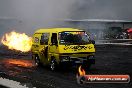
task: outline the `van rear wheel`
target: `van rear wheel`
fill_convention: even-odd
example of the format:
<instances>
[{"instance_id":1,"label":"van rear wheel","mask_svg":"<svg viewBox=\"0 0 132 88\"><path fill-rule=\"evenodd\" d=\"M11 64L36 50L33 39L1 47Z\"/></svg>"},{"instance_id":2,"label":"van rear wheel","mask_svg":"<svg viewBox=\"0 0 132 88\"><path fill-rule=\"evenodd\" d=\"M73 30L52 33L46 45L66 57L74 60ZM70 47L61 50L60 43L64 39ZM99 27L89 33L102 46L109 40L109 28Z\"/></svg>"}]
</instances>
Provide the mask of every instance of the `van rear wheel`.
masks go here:
<instances>
[{"instance_id":1,"label":"van rear wheel","mask_svg":"<svg viewBox=\"0 0 132 88\"><path fill-rule=\"evenodd\" d=\"M36 66L40 66L40 60L38 55L35 55L35 64Z\"/></svg>"}]
</instances>

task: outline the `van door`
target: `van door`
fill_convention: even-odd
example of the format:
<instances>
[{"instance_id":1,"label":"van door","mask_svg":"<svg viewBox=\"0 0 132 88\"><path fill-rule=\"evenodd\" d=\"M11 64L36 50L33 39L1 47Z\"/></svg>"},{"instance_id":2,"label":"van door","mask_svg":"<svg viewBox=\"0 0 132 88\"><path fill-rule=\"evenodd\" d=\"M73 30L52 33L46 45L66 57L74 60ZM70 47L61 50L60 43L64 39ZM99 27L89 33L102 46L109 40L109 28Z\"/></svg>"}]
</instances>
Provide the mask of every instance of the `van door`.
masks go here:
<instances>
[{"instance_id":1,"label":"van door","mask_svg":"<svg viewBox=\"0 0 132 88\"><path fill-rule=\"evenodd\" d=\"M52 33L51 38L51 40L49 48L49 52L50 56L54 56L54 54L56 54L58 50L57 51L58 47L58 44L57 33Z\"/></svg>"},{"instance_id":2,"label":"van door","mask_svg":"<svg viewBox=\"0 0 132 88\"><path fill-rule=\"evenodd\" d=\"M43 33L41 36L40 43L40 50L42 61L44 64L47 64L48 58L48 47L49 35L51 34L47 33Z\"/></svg>"}]
</instances>

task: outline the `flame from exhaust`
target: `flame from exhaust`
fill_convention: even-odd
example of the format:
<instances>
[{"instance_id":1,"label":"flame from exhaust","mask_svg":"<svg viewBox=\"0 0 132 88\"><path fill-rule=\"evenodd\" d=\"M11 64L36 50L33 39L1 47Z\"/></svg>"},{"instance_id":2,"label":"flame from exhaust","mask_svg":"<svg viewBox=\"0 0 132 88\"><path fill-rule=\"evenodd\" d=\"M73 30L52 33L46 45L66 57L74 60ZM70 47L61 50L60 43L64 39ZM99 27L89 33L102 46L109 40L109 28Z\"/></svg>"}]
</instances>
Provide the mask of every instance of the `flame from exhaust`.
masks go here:
<instances>
[{"instance_id":1,"label":"flame from exhaust","mask_svg":"<svg viewBox=\"0 0 132 88\"><path fill-rule=\"evenodd\" d=\"M79 70L78 68L79 74L80 76L84 76L86 74L84 69L81 68L81 66L79 66Z\"/></svg>"},{"instance_id":2,"label":"flame from exhaust","mask_svg":"<svg viewBox=\"0 0 132 88\"><path fill-rule=\"evenodd\" d=\"M7 33L3 36L1 41L3 45L4 44L6 47L7 45L9 49L13 49L18 50L23 52L27 52L31 50L32 42L32 38L27 36L25 33L18 33L14 31L13 31L9 33Z\"/></svg>"}]
</instances>

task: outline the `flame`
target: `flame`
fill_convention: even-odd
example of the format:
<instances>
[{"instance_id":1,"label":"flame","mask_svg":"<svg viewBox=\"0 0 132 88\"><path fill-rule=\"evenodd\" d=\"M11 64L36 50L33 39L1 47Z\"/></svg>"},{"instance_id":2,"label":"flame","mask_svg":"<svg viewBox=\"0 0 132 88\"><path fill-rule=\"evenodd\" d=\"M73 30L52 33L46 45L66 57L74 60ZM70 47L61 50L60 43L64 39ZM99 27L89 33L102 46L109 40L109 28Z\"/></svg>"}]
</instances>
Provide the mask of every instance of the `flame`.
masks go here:
<instances>
[{"instance_id":1,"label":"flame","mask_svg":"<svg viewBox=\"0 0 132 88\"><path fill-rule=\"evenodd\" d=\"M81 68L81 66L79 66L79 70L78 68L79 74L80 76L84 76L86 74L84 69Z\"/></svg>"},{"instance_id":2,"label":"flame","mask_svg":"<svg viewBox=\"0 0 132 88\"><path fill-rule=\"evenodd\" d=\"M12 64L23 67L30 67L28 68L35 66L33 63L33 62L26 60L19 60L13 59L9 59L8 62L10 64Z\"/></svg>"},{"instance_id":3,"label":"flame","mask_svg":"<svg viewBox=\"0 0 132 88\"><path fill-rule=\"evenodd\" d=\"M19 59L12 58L8 59L10 58L6 59L0 59L0 71L5 72L6 72L7 75L12 76L19 76L19 74L26 72L33 72L36 67L35 62L34 64L34 60L30 60L27 58L28 59L24 58L26 59L22 58L24 59L20 58L22 59L18 58ZM23 77L25 77L24 75Z\"/></svg>"},{"instance_id":4,"label":"flame","mask_svg":"<svg viewBox=\"0 0 132 88\"><path fill-rule=\"evenodd\" d=\"M13 31L9 33L7 33L3 36L1 41L2 43L3 44L7 46L8 46L9 49L13 49L18 50L23 52L27 52L31 50L32 42L32 38L27 36L25 33L18 33L14 31Z\"/></svg>"}]
</instances>

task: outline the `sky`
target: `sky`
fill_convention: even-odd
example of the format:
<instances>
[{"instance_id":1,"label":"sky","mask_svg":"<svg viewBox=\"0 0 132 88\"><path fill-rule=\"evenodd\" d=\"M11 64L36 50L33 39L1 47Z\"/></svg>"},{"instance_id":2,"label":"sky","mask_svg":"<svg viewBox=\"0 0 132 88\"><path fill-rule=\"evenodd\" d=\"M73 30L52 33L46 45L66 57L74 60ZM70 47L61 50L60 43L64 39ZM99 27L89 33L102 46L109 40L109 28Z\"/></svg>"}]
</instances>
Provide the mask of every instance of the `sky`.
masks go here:
<instances>
[{"instance_id":1,"label":"sky","mask_svg":"<svg viewBox=\"0 0 132 88\"><path fill-rule=\"evenodd\" d=\"M58 24L62 24L58 22L58 21L66 19L107 19L126 20L132 20L132 4L131 6L132 0L0 0L0 36L4 33L13 30L15 30L19 32L24 32L28 34L33 34L34 31L38 28L57 27Z\"/></svg>"}]
</instances>

